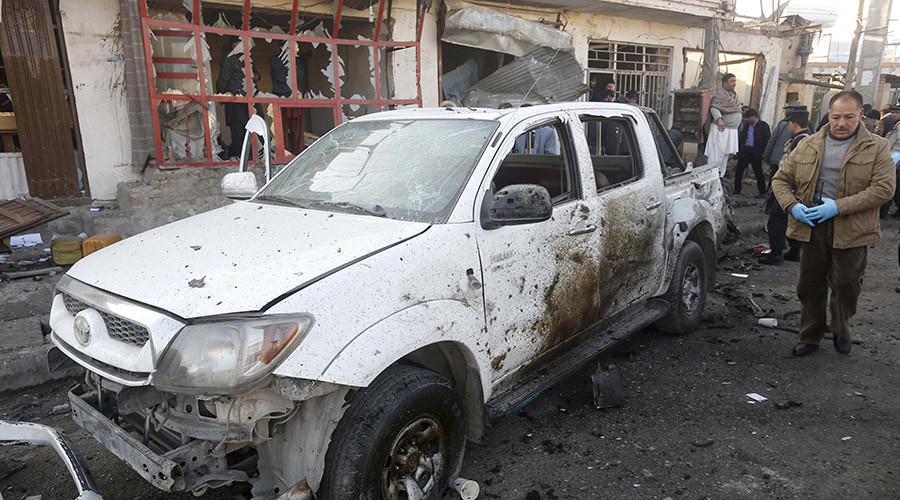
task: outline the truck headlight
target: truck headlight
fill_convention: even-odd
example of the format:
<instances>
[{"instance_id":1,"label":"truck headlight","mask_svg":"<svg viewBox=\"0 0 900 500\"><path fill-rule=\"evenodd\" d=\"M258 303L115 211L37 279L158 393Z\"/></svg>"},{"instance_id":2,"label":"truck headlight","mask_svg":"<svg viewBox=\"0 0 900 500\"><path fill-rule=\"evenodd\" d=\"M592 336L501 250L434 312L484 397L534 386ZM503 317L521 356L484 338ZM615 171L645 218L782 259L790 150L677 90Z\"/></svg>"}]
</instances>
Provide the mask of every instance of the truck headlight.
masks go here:
<instances>
[{"instance_id":1,"label":"truck headlight","mask_svg":"<svg viewBox=\"0 0 900 500\"><path fill-rule=\"evenodd\" d=\"M159 389L182 393L209 393L227 395L244 393L271 373L299 344L314 324L314 318L308 314L281 315L259 318L213 322L188 325L181 330L160 357L157 369L153 376L153 384Z\"/></svg>"}]
</instances>

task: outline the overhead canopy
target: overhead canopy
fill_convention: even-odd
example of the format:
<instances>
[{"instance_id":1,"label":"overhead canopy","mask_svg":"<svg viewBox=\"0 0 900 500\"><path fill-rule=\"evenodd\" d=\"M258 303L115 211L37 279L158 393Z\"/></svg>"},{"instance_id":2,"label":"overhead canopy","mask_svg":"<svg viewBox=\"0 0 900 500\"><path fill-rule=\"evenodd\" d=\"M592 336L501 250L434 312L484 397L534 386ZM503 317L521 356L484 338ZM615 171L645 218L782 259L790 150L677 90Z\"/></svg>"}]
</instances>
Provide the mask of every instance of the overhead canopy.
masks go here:
<instances>
[{"instance_id":1,"label":"overhead canopy","mask_svg":"<svg viewBox=\"0 0 900 500\"><path fill-rule=\"evenodd\" d=\"M474 5L463 2L450 2L442 37L442 41L455 44L505 53L520 57L539 47L547 47L566 52L574 52L572 34L541 23L502 13L493 9Z\"/></svg>"},{"instance_id":2,"label":"overhead canopy","mask_svg":"<svg viewBox=\"0 0 900 500\"><path fill-rule=\"evenodd\" d=\"M463 100L464 106L497 108L504 102L515 106L521 102L528 103L540 103L573 101L588 91L589 87L583 82L584 76L582 67L572 54L545 47L541 47L507 64L469 88Z\"/></svg>"}]
</instances>

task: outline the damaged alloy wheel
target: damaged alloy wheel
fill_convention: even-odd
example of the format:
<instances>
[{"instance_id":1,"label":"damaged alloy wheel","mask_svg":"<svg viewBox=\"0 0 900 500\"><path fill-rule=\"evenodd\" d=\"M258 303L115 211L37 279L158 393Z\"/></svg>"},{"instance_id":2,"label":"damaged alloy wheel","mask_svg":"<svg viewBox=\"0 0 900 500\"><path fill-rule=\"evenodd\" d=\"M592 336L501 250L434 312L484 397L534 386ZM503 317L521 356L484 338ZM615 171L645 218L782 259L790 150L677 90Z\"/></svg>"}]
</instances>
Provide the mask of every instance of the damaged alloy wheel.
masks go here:
<instances>
[{"instance_id":1,"label":"damaged alloy wheel","mask_svg":"<svg viewBox=\"0 0 900 500\"><path fill-rule=\"evenodd\" d=\"M317 498L357 498L377 500L416 500L440 498L447 488L450 477L460 466L464 449L465 427L460 398L449 381L437 374L420 368L398 365L385 370L369 387L358 390L349 400L350 405L334 432L326 454L325 471Z\"/></svg>"},{"instance_id":2,"label":"damaged alloy wheel","mask_svg":"<svg viewBox=\"0 0 900 500\"><path fill-rule=\"evenodd\" d=\"M672 279L668 290L664 297L671 307L671 311L655 324L658 329L665 332L683 334L691 332L699 326L705 305L708 284L709 282L705 256L700 246L695 241L687 240L683 245L674 269Z\"/></svg>"}]
</instances>

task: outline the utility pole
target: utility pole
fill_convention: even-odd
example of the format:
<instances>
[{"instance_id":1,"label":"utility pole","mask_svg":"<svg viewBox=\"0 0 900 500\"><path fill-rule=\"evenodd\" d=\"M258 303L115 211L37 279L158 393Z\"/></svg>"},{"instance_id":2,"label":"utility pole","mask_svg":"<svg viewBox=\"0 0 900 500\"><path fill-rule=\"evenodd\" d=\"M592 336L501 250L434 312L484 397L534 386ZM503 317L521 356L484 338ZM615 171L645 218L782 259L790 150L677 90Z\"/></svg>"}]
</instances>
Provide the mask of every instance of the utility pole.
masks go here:
<instances>
[{"instance_id":1,"label":"utility pole","mask_svg":"<svg viewBox=\"0 0 900 500\"><path fill-rule=\"evenodd\" d=\"M892 5L892 0L870 0L866 23L859 49L859 54L856 75L856 90L862 94L865 102L873 104L880 104L879 93L881 85L882 62L888 33L888 25L890 21L890 13Z\"/></svg>"},{"instance_id":2,"label":"utility pole","mask_svg":"<svg viewBox=\"0 0 900 500\"><path fill-rule=\"evenodd\" d=\"M856 21L856 28L854 33L854 37L851 43L847 72L845 76L845 90L850 90L852 87L852 83L855 77L855 69L859 42L862 31L862 25L864 6L865 0L859 0L857 20Z\"/></svg>"},{"instance_id":3,"label":"utility pole","mask_svg":"<svg viewBox=\"0 0 900 500\"><path fill-rule=\"evenodd\" d=\"M704 42L703 63L701 70L700 87L706 89L717 89L719 50L720 20L717 18L712 18L707 21L704 34Z\"/></svg>"}]
</instances>

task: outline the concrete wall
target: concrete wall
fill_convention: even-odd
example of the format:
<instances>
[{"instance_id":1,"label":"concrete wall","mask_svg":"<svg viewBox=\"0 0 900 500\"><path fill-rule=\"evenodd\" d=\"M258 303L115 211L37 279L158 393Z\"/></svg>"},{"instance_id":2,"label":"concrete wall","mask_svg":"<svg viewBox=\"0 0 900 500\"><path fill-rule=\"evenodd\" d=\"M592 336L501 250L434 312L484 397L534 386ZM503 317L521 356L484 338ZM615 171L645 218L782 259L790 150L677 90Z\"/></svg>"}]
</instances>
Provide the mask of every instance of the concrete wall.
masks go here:
<instances>
[{"instance_id":1,"label":"concrete wall","mask_svg":"<svg viewBox=\"0 0 900 500\"><path fill-rule=\"evenodd\" d=\"M434 7L425 17L421 40L421 76L420 80L422 92L423 106L432 107L439 105L438 78L438 52L437 21L436 9ZM416 94L415 80L416 64L415 51L410 49L395 51L392 61L392 97L400 99L413 98ZM394 20L393 36L396 41L411 41L416 39L416 9L414 1L405 0L401 2L395 1L393 5L393 16Z\"/></svg>"},{"instance_id":2,"label":"concrete wall","mask_svg":"<svg viewBox=\"0 0 900 500\"><path fill-rule=\"evenodd\" d=\"M88 2L77 0L60 0L60 16L65 38L79 124L82 135L82 144L91 194L94 199L109 200L116 198L117 183L133 180L137 177L131 171L131 140L126 103L124 70L126 65L122 59L121 38L118 24L119 4L117 0L95 0Z\"/></svg>"}]
</instances>

